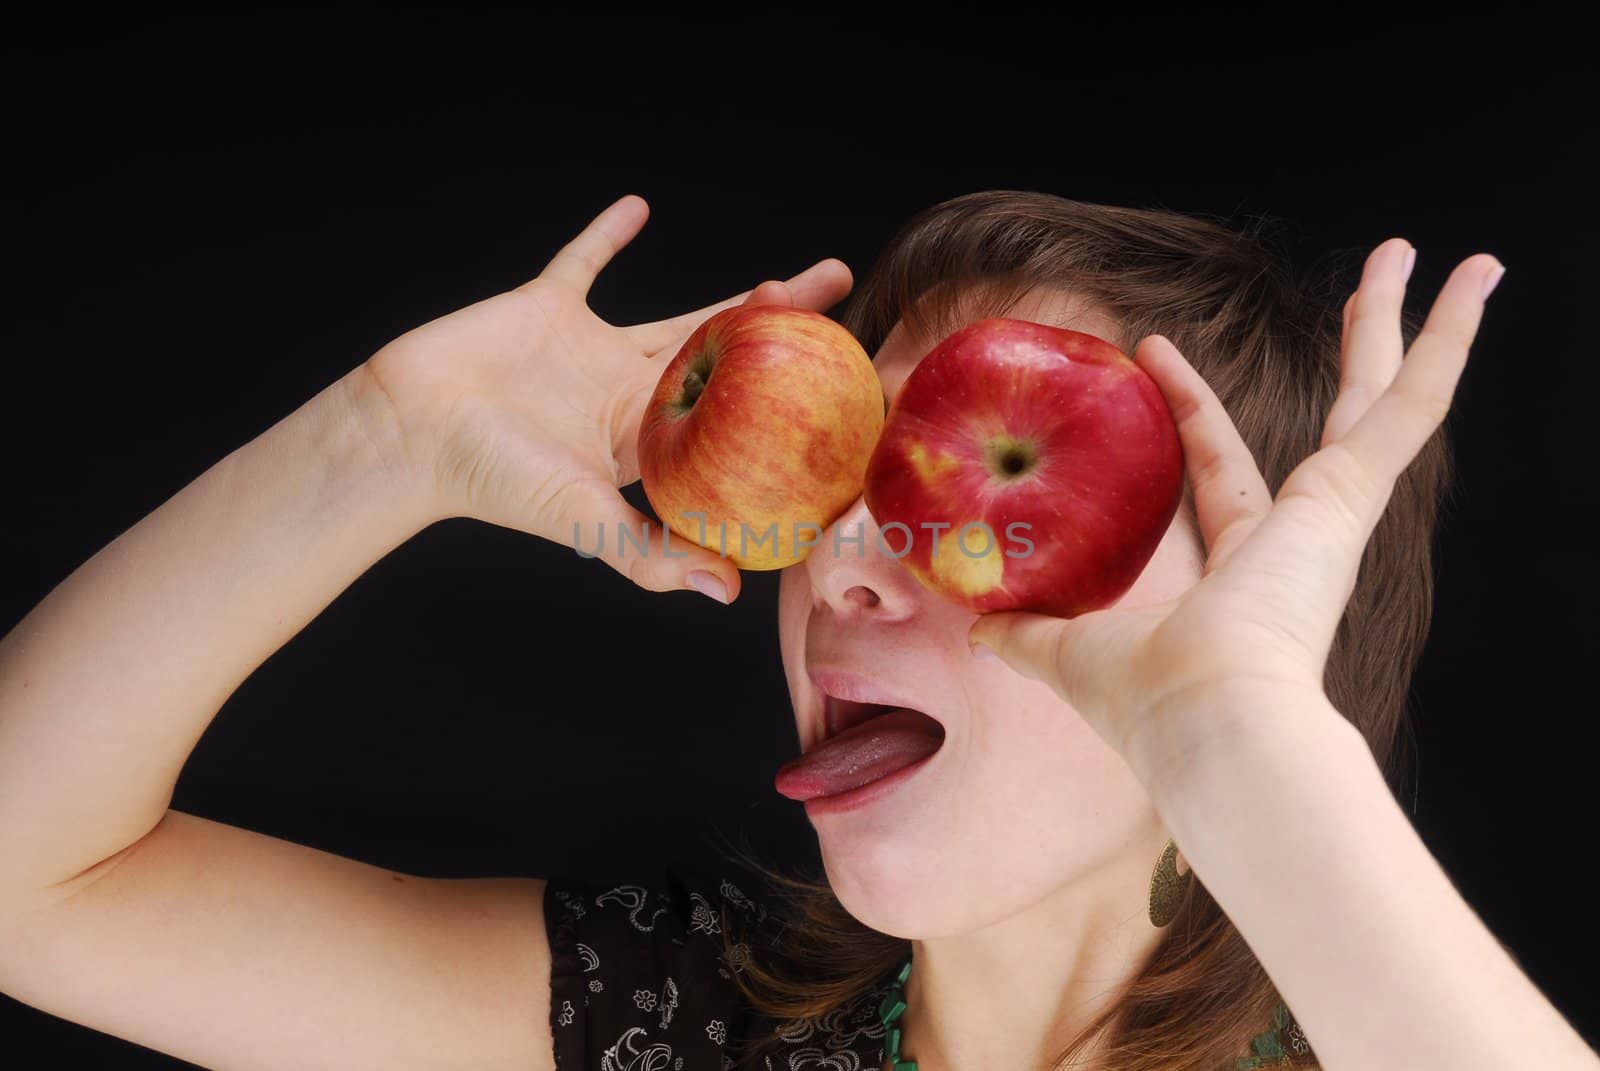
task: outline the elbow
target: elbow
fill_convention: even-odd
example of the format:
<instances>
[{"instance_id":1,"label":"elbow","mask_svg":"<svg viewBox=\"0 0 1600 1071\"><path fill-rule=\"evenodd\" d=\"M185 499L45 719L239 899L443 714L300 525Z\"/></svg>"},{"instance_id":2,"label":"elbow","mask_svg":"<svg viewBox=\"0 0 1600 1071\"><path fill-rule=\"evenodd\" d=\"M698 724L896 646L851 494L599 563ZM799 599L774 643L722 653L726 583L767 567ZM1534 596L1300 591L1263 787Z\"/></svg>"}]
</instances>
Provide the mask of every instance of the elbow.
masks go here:
<instances>
[{"instance_id":1,"label":"elbow","mask_svg":"<svg viewBox=\"0 0 1600 1071\"><path fill-rule=\"evenodd\" d=\"M25 857L14 840L0 834L0 908L0 993L17 994L29 976L29 972L49 956L48 935L57 919L57 910L97 885L115 871L145 842L145 837L75 875L54 880L48 874L48 868L13 865L15 860Z\"/></svg>"}]
</instances>

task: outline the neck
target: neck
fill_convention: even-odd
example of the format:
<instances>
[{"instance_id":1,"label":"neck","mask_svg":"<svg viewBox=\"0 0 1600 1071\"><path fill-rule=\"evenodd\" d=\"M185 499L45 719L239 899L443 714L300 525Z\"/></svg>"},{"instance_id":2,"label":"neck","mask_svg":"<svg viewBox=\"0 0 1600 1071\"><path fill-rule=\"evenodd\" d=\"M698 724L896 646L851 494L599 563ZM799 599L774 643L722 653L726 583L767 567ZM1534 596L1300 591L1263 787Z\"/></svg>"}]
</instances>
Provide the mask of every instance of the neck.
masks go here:
<instances>
[{"instance_id":1,"label":"neck","mask_svg":"<svg viewBox=\"0 0 1600 1071\"><path fill-rule=\"evenodd\" d=\"M1150 872L1166 839L1161 839L1124 854L1037 902L980 930L952 936L913 941L913 967L904 990L907 1009L899 1020L902 1031L901 1060L915 1060L920 1071L952 1071L963 1068L1041 1068L1118 997L1159 945L1165 932L1151 925L1147 912Z\"/></svg>"}]
</instances>

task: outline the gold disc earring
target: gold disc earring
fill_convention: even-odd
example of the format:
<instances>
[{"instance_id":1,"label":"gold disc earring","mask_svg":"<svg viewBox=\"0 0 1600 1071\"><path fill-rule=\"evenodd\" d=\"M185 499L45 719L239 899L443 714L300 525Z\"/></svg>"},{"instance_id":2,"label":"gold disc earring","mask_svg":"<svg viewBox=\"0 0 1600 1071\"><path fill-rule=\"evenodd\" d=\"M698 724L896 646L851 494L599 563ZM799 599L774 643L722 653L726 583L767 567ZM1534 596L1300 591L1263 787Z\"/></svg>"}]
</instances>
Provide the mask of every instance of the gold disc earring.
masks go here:
<instances>
[{"instance_id":1,"label":"gold disc earring","mask_svg":"<svg viewBox=\"0 0 1600 1071\"><path fill-rule=\"evenodd\" d=\"M1149 896L1149 917L1152 924L1159 928L1168 925L1177 914L1192 876L1192 868L1180 876L1176 868L1177 848L1175 841L1170 838L1152 874Z\"/></svg>"}]
</instances>

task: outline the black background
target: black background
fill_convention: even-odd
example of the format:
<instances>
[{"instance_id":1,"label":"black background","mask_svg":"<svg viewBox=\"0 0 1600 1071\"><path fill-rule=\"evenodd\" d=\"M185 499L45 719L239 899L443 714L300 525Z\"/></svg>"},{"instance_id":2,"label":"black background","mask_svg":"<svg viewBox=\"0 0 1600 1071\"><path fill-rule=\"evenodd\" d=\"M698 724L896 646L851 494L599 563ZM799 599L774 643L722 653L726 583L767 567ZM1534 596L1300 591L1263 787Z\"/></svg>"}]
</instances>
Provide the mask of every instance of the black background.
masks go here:
<instances>
[{"instance_id":1,"label":"black background","mask_svg":"<svg viewBox=\"0 0 1600 1071\"><path fill-rule=\"evenodd\" d=\"M1581 46L1591 32L1506 13L1410 23L1332 7L1284 26L1229 16L1078 13L1058 27L1022 18L872 24L860 19L586 20L405 10L196 19L65 14L4 44L6 313L0 331L6 566L0 574L0 626L10 627L77 565L218 460L405 329L527 279L595 212L626 191L649 199L653 218L593 291L599 313L625 323L671 315L836 255L863 276L886 238L916 209L977 188L1036 188L1091 201L1280 220L1296 254L1360 253L1393 234L1419 247L1411 300L1425 308L1455 262L1488 250L1509 267L1488 311L1452 417L1461 480L1443 529L1435 628L1415 687L1420 764L1410 808L1429 847L1496 935L1592 1042L1600 1033L1588 970L1595 947L1591 658L1596 587L1591 544L1596 97ZM748 573L744 598L727 610L691 593L648 596L594 562L508 530L459 519L432 526L373 568L231 697L182 774L176 807L422 875L650 876L669 861L717 861L719 834L792 864L816 858L803 810L772 791L772 771L797 748L776 646L774 576ZM171 1067L176 1062L0 999L0 1046L49 1054L34 1066Z\"/></svg>"}]
</instances>

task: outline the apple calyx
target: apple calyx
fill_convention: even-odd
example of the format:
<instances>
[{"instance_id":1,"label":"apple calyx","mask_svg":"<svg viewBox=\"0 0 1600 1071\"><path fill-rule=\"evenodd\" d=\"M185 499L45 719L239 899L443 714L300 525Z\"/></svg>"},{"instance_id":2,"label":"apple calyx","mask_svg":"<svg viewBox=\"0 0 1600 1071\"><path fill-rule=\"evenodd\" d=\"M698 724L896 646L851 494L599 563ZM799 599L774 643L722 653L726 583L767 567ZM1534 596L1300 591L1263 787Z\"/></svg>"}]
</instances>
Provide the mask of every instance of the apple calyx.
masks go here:
<instances>
[{"instance_id":1,"label":"apple calyx","mask_svg":"<svg viewBox=\"0 0 1600 1071\"><path fill-rule=\"evenodd\" d=\"M985 464L990 473L1003 480L1012 480L1025 476L1034 469L1037 462L1037 450L1033 441L1001 435L992 439L986 444L984 452Z\"/></svg>"}]
</instances>

